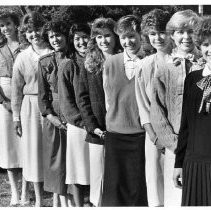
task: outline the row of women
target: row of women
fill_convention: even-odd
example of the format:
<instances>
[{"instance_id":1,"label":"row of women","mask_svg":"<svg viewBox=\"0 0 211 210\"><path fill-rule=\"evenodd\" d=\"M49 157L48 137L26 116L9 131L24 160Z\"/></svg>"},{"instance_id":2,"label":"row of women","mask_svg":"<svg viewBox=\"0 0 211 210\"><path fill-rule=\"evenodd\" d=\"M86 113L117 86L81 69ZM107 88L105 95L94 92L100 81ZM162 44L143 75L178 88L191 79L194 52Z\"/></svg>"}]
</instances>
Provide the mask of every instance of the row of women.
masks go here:
<instances>
[{"instance_id":1,"label":"row of women","mask_svg":"<svg viewBox=\"0 0 211 210\"><path fill-rule=\"evenodd\" d=\"M0 48L0 103L0 167L7 169L11 188L11 205L19 203L23 205L29 203L28 183L33 181L36 199L35 206L43 206L42 189L53 193L53 205L57 207L59 198L61 206L83 206L86 186L90 185L89 201L91 206L198 206L211 205L211 145L210 141L211 131L209 124L211 120L210 110L211 96L211 17L200 17L191 10L178 11L172 16L167 12L160 9L155 9L142 16L142 21L134 15L128 15L121 18L116 22L110 18L99 18L93 21L91 28L85 23L74 23L69 30L65 23L59 20L53 20L47 23L39 13L33 12L25 15L20 26L17 16L14 12L6 11L0 15L0 29L6 40ZM22 168L22 193L20 198L17 186L17 168ZM143 41L149 43L157 52L148 56L144 54ZM72 200L70 194L74 195Z\"/></svg>"}]
</instances>

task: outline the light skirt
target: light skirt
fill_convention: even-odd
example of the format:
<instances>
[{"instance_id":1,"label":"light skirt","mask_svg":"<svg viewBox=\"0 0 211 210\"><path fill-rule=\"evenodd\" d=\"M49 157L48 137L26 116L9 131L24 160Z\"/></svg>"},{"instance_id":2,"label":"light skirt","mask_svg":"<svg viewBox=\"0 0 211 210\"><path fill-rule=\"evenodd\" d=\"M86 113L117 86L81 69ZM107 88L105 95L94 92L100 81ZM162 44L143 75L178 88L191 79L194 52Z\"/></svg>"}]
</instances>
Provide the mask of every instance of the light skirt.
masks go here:
<instances>
[{"instance_id":1,"label":"light skirt","mask_svg":"<svg viewBox=\"0 0 211 210\"><path fill-rule=\"evenodd\" d=\"M164 176L163 172L164 162L164 155L156 147L150 139L148 134L146 132L145 151L145 158L146 162L145 164L146 174L147 192L148 200L148 204L150 207L163 206L164 204Z\"/></svg>"},{"instance_id":2,"label":"light skirt","mask_svg":"<svg viewBox=\"0 0 211 210\"><path fill-rule=\"evenodd\" d=\"M89 149L88 144L85 140L87 134L85 130L70 124L67 124L67 140L66 161L66 179L65 183L68 184L74 184L89 185L90 183L90 175L89 154Z\"/></svg>"},{"instance_id":3,"label":"light skirt","mask_svg":"<svg viewBox=\"0 0 211 210\"><path fill-rule=\"evenodd\" d=\"M20 138L17 137L15 133L13 124L12 113L5 109L3 105L1 103L0 105L0 167L3 168L7 169L14 168L20 168L21 166L21 151L20 142L21 144ZM0 87L5 96L10 99L11 95L11 78L1 77L0 78Z\"/></svg>"},{"instance_id":4,"label":"light skirt","mask_svg":"<svg viewBox=\"0 0 211 210\"><path fill-rule=\"evenodd\" d=\"M101 145L89 143L90 162L90 201L95 207L101 206L102 193L103 185L104 167L104 145Z\"/></svg>"},{"instance_id":5,"label":"light skirt","mask_svg":"<svg viewBox=\"0 0 211 210\"><path fill-rule=\"evenodd\" d=\"M39 110L38 105L38 99L37 95L25 95L23 99L21 110L22 135L21 144L22 142L23 166L23 177L27 180L25 181L37 182L41 182L44 180L43 169L43 153L42 140L43 136L42 133L43 123L43 119Z\"/></svg>"},{"instance_id":6,"label":"light skirt","mask_svg":"<svg viewBox=\"0 0 211 210\"><path fill-rule=\"evenodd\" d=\"M182 196L182 190L174 186L173 177L174 166L175 160L175 156L172 151L171 151L167 149L165 150L164 169L164 207L169 207L171 206L176 207L181 206Z\"/></svg>"}]
</instances>

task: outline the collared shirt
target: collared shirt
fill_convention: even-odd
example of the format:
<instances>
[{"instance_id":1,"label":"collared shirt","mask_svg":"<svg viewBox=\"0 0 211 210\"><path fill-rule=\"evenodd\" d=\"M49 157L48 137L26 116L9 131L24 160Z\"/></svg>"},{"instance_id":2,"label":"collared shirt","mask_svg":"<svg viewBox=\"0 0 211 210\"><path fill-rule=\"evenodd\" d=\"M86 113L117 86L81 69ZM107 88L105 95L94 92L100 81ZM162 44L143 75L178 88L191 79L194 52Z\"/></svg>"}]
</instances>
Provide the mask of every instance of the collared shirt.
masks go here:
<instances>
[{"instance_id":1,"label":"collared shirt","mask_svg":"<svg viewBox=\"0 0 211 210\"><path fill-rule=\"evenodd\" d=\"M142 51L141 48L140 49L137 53L133 58L129 57L129 56L126 51L123 52L124 60L124 65L125 73L128 79L131 80L135 75L136 70L140 68L140 65L141 61L140 56Z\"/></svg>"},{"instance_id":2,"label":"collared shirt","mask_svg":"<svg viewBox=\"0 0 211 210\"><path fill-rule=\"evenodd\" d=\"M211 75L211 70L208 65L205 65L205 68L203 69L202 76L205 77L209 75Z\"/></svg>"}]
</instances>

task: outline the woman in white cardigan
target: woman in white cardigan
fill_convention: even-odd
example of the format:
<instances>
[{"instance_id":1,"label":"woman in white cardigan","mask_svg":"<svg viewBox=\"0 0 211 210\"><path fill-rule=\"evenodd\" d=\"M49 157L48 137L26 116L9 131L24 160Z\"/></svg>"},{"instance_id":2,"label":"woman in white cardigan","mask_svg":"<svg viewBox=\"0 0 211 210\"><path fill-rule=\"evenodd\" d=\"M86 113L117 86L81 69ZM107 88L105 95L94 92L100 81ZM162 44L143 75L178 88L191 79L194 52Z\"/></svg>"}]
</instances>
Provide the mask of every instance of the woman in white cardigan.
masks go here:
<instances>
[{"instance_id":1,"label":"woman in white cardigan","mask_svg":"<svg viewBox=\"0 0 211 210\"><path fill-rule=\"evenodd\" d=\"M148 202L149 206L164 206L164 190L163 167L163 159L162 148L156 147L155 142L157 138L156 134L152 127L149 116L151 101L151 96L152 82L153 78L156 73L158 65L162 65L165 55L169 53L171 49L170 42L165 32L165 28L167 23L170 18L170 14L160 9L155 9L143 16L141 25L145 40L157 51L156 53L146 57L142 61L141 69L140 67L136 72L135 83L135 87L136 97L138 105L141 122L146 131L145 153L146 159L146 176L147 188Z\"/></svg>"}]
</instances>

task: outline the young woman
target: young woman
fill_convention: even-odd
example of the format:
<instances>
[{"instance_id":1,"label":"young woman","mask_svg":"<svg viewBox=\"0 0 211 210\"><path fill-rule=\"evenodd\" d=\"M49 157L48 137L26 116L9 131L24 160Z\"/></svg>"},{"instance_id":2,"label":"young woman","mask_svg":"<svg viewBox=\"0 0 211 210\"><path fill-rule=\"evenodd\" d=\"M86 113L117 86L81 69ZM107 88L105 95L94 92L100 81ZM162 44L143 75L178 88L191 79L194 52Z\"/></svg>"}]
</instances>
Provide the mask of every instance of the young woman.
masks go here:
<instances>
[{"instance_id":1,"label":"young woman","mask_svg":"<svg viewBox=\"0 0 211 210\"><path fill-rule=\"evenodd\" d=\"M119 36L124 52L115 55L108 58L105 64L104 89L106 97L107 108L106 119L106 126L107 132L105 138L105 171L103 189L102 206L147 206L147 196L145 174L145 132L140 123L138 108L135 96L135 72L141 64L141 58L143 58L141 46L140 27L140 19L132 14L121 18L117 23L116 32Z\"/></svg>"},{"instance_id":2,"label":"young woman","mask_svg":"<svg viewBox=\"0 0 211 210\"><path fill-rule=\"evenodd\" d=\"M13 125L12 115L11 108L11 84L12 72L13 64L17 55L20 51L18 36L19 17L16 13L11 11L6 10L1 12L0 17L0 28L2 37L5 37L1 40L7 39L0 44L0 125L1 123L0 132L0 167L7 169L9 180L11 187L11 198L10 205L14 205L19 203L19 194L17 186L17 172L16 168L20 168L21 166L20 142L14 131L10 129Z\"/></svg>"},{"instance_id":3,"label":"young woman","mask_svg":"<svg viewBox=\"0 0 211 210\"><path fill-rule=\"evenodd\" d=\"M191 10L183 10L175 13L171 18L167 24L166 29L175 45L175 47L172 52L158 69L153 81L153 86L150 115L153 128L158 138L156 139L155 144L160 147L165 147L164 172L164 206L179 206L181 201L181 191L175 188L172 180L175 157L174 152L177 145L178 134L180 125L182 106L184 79L188 73L194 70L192 67L194 63L201 55L195 46L193 40L193 30L199 19L196 13Z\"/></svg>"},{"instance_id":4,"label":"young woman","mask_svg":"<svg viewBox=\"0 0 211 210\"><path fill-rule=\"evenodd\" d=\"M41 183L44 181L43 176L43 155L42 138L43 140L42 130L43 124L41 115L38 106L38 80L37 82L38 74L38 59L45 54L50 53L51 51L41 37L41 29L45 22L43 18L39 13L32 12L25 15L23 18L20 32L22 36L22 41L27 41L29 44L28 48L26 49L18 55L15 61L13 69L12 86L12 98L11 102L12 106L14 126L17 135L21 136L22 157L23 177L22 196L26 198L26 191L27 187L25 182L33 182L34 186L36 199L35 206L37 207L42 205L41 192Z\"/></svg>"},{"instance_id":5,"label":"young woman","mask_svg":"<svg viewBox=\"0 0 211 210\"><path fill-rule=\"evenodd\" d=\"M211 144L210 140L211 132L210 126L211 118L210 112L211 92L211 57L210 59L211 51L211 16L203 18L195 29L196 40L196 44L200 47L204 60L206 64L202 66L203 63L198 62L201 69L200 71L191 72L186 78L185 83L183 99L182 117L180 130L178 139L178 143L176 151L176 157L174 173L174 178L175 186L182 188L182 206L211 206L211 179L210 181L211 173ZM182 178L182 185L181 183L179 178Z\"/></svg>"},{"instance_id":6,"label":"young woman","mask_svg":"<svg viewBox=\"0 0 211 210\"><path fill-rule=\"evenodd\" d=\"M44 168L44 190L50 192L54 192L53 203L54 207L58 206L57 196L58 194L60 198L60 202L63 207L67 206L67 201L66 197L67 193L67 187L65 183L66 171L66 127L63 123L65 120L63 116L59 107L58 88L58 82L59 66L66 57L69 56L68 44L68 29L67 24L59 20L53 20L45 24L43 28L43 39L53 48L53 52L44 56L40 58L39 62L38 73L38 101L40 110L44 119L44 130L43 146L44 154L43 152Z\"/></svg>"},{"instance_id":7,"label":"young woman","mask_svg":"<svg viewBox=\"0 0 211 210\"><path fill-rule=\"evenodd\" d=\"M114 30L115 22L110 18L99 18L94 20L91 30L91 38L89 42L88 47L87 53L85 61L85 67L81 71L80 83L79 88L79 106L82 118L88 133L86 140L89 144L90 166L90 202L95 206L101 206L102 186L104 166L104 140L100 137L102 137L105 130L105 115L106 111L105 106L105 99L103 87L103 75L104 63L107 58L117 52L119 48L118 39L113 30Z\"/></svg>"},{"instance_id":8,"label":"young woman","mask_svg":"<svg viewBox=\"0 0 211 210\"><path fill-rule=\"evenodd\" d=\"M135 84L136 97L140 115L141 123L146 131L145 153L146 161L146 177L148 198L148 202L149 206L164 206L164 194L163 171L163 159L162 148L158 148L154 145L157 137L152 127L150 120L151 91L153 78L157 71L158 67L164 60L165 55L170 53L171 49L171 43L165 31L166 25L170 18L170 14L169 13L159 9L154 9L142 17L141 30L143 35L145 39L157 52L154 54L143 59L141 67L136 71Z\"/></svg>"},{"instance_id":9,"label":"young woman","mask_svg":"<svg viewBox=\"0 0 211 210\"><path fill-rule=\"evenodd\" d=\"M86 24L72 24L69 35L69 45L71 54L71 59L65 59L59 67L60 74L59 77L59 98L61 110L67 122L67 145L66 158L67 162L66 167L66 184L72 185L73 195L74 201L76 206L79 207L84 205L84 194L85 190L84 185L90 185L89 162L89 150L87 142L85 142L86 134L87 134L84 128L84 126L78 106L79 77L84 64L84 61L87 49L87 44L89 40L90 36L90 27Z\"/></svg>"}]
</instances>

